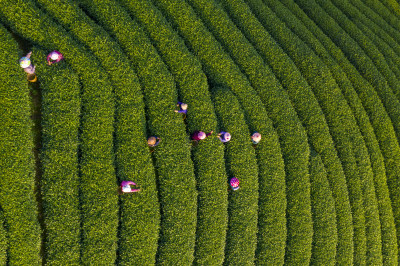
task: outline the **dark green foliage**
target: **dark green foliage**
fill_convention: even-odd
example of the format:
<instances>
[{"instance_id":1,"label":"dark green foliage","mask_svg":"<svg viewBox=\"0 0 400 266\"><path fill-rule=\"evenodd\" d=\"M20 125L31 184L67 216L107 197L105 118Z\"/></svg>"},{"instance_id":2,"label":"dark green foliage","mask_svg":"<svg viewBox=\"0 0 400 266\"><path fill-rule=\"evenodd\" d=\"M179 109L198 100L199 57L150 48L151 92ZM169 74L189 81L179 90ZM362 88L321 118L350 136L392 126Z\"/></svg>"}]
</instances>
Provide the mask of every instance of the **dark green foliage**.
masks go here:
<instances>
[{"instance_id":1,"label":"dark green foliage","mask_svg":"<svg viewBox=\"0 0 400 266\"><path fill-rule=\"evenodd\" d=\"M251 145L249 138L250 132L245 122L243 112L238 101L231 91L217 88L213 93L213 101L215 105L215 109L220 122L220 128L232 134L232 138L226 145L225 152L228 176L238 178L240 182L240 189L236 191L230 191L228 211L229 215L225 265L251 265L254 261L254 254L256 241L257 223L258 179L257 181L258 171L255 152Z\"/></svg>"},{"instance_id":2,"label":"dark green foliage","mask_svg":"<svg viewBox=\"0 0 400 266\"><path fill-rule=\"evenodd\" d=\"M238 98L244 110L246 120L252 132L257 131L266 136L270 136L264 146L260 145L256 151L259 165L262 170L259 177L262 182L267 182L269 174L276 173L276 177L268 184L272 184L275 189L272 194L268 197L259 201L260 209L269 211L269 213L260 212L259 221L259 239L261 244L266 248L265 251L270 258L278 263L282 263L283 255L284 243L286 231L284 227L284 214L286 202L284 198L284 186L282 162L279 157L281 153L279 148L277 139L270 120L268 118L265 108L256 93L251 87L248 81L238 68L224 52L207 30L199 22L189 7L180 3L171 4L171 3L159 2L157 3L164 8L167 15L177 26L181 33L190 44L190 46L203 64L205 70L212 82L219 84L224 84L232 89ZM235 264L237 259L241 259L236 255L232 249L227 250L225 263L230 264ZM267 195L272 190L262 187L260 191L263 195ZM267 160L274 156L276 165L271 164ZM228 240L232 232L228 230ZM250 246L254 243L246 243Z\"/></svg>"},{"instance_id":3,"label":"dark green foliage","mask_svg":"<svg viewBox=\"0 0 400 266\"><path fill-rule=\"evenodd\" d=\"M392 203L393 215L395 219L397 231L400 225L400 217L399 212L400 196L399 187L397 182L400 171L399 145L393 134L392 125L397 132L400 123L398 122L399 116L395 114L400 110L399 103L392 93L386 82L377 70L360 49L348 35L341 31L335 20L331 18L317 5L311 0L306 3L302 3L303 10L311 17L342 51L343 53L347 55L354 66L358 69L365 79L373 85L376 91L372 90L366 82L358 78L357 74L353 74L354 72L353 68L341 63L341 66L351 73L348 78L355 84L354 86L363 102L375 131L385 160L387 178L387 182L389 189ZM388 118L385 111L379 104L381 100L386 109L387 113L392 120L392 124ZM324 17L324 21L319 19L320 15ZM339 56L341 55L333 52L333 56ZM355 56L354 51L355 50L359 56ZM344 62L341 58L339 62ZM399 233L397 238L399 242Z\"/></svg>"},{"instance_id":4,"label":"dark green foliage","mask_svg":"<svg viewBox=\"0 0 400 266\"><path fill-rule=\"evenodd\" d=\"M113 84L116 97L116 121L115 144L117 173L119 180L133 180L144 190L136 195L124 195L121 200L122 204L120 242L119 263L126 264L134 263L150 264L154 263L158 236L159 212L156 190L154 169L151 164L151 160L146 148L145 134L146 130L145 126L144 107L138 79L128 59L120 48L101 27L97 25L81 10L70 1L49 1L41 0L40 3L55 16L80 40L88 46L97 56L110 77ZM57 8L64 5L66 10L62 12ZM95 41L101 38L101 42ZM141 250L143 246L148 248ZM142 226L135 225L142 224Z\"/></svg>"},{"instance_id":5,"label":"dark green foliage","mask_svg":"<svg viewBox=\"0 0 400 266\"><path fill-rule=\"evenodd\" d=\"M373 180L373 176L368 151L352 112L340 90L338 83L343 85L341 75L336 75L337 81L328 68L329 60L325 60L326 64L303 42L285 26L269 8L261 8L258 4L258 15L262 23L281 44L284 49L291 57L309 83L325 114L333 138L345 171L352 208L355 231L354 241L355 245L355 263L359 264L366 260L366 251L369 259L368 264L382 263L380 228L379 216ZM369 226L364 223L367 219ZM261 1L249 1L255 3Z\"/></svg>"},{"instance_id":6,"label":"dark green foliage","mask_svg":"<svg viewBox=\"0 0 400 266\"><path fill-rule=\"evenodd\" d=\"M383 263L393 265L392 261L397 261L397 248L393 215L391 208L389 194L386 179L384 159L368 116L353 86L350 82L349 77L359 82L353 82L356 87L362 80L364 90L368 89L373 90L351 66L347 60L334 44L324 35L317 30L314 31L315 36L311 33L310 29L318 29L314 24L306 26L280 2L276 1L270 1L270 7L281 19L285 21L286 25L314 50L330 69L348 103L352 110L364 139L369 152L372 167L374 174L375 188L378 201L379 215L382 233L382 245ZM301 16L301 11L295 5L291 5L293 12L307 21L305 15ZM367 228L371 228L371 230L376 230L376 222L367 223ZM342 57L342 60L334 61L334 56L338 58ZM373 208L366 207L366 211L373 211ZM364 205L368 206L369 202L364 200ZM347 68L347 74L342 70ZM338 65L340 62L343 67L343 69ZM324 48L320 42L324 42ZM374 103L377 105L379 101Z\"/></svg>"},{"instance_id":7,"label":"dark green foliage","mask_svg":"<svg viewBox=\"0 0 400 266\"><path fill-rule=\"evenodd\" d=\"M38 218L38 208L34 193L35 171L34 167L32 122L30 118L31 113L28 83L25 72L19 66L18 61L20 57L25 56L18 50L18 45L1 24L0 27L0 119L1 123L0 132L0 152L1 156L0 163L0 204L4 215L0 221L2 236L1 246L2 264L5 263L4 234L3 222L8 235L7 262L11 265L41 265L42 259L40 255L41 233Z\"/></svg>"},{"instance_id":8,"label":"dark green foliage","mask_svg":"<svg viewBox=\"0 0 400 266\"><path fill-rule=\"evenodd\" d=\"M288 109L292 106L287 97L282 91L282 88L272 72L255 50L230 20L229 18L219 5L210 1L193 0L189 1L200 16L206 23L208 27L236 61L241 70L247 74L249 80L256 91L260 93L261 98L264 102L267 110L272 113L272 118L276 121L282 142L282 149L286 164L286 178L287 188L286 195L288 202L287 217L291 217L288 226L288 245L287 249L294 253L298 247L299 254L306 256L310 254L311 248L311 221L309 196L304 192L309 190L308 171L308 154L307 139L304 131L293 109ZM258 256L257 261L262 262L272 261L266 256L268 249L263 242L268 242L259 238ZM271 101L270 91L274 89L275 95L275 101ZM229 60L224 58L220 60L226 65L230 64ZM288 107L283 110L280 107L284 101ZM287 132L290 132L297 137L292 138L288 137ZM305 205L299 206L298 201ZM207 30L202 29L203 33Z\"/></svg>"},{"instance_id":9,"label":"dark green foliage","mask_svg":"<svg viewBox=\"0 0 400 266\"><path fill-rule=\"evenodd\" d=\"M312 265L336 265L336 248L338 239L336 225L336 217L335 204L329 184L326 171L319 155L312 151L310 158L310 172L311 194L313 225L313 232L314 230L312 249L312 255L310 263Z\"/></svg>"},{"instance_id":10,"label":"dark green foliage","mask_svg":"<svg viewBox=\"0 0 400 266\"><path fill-rule=\"evenodd\" d=\"M286 89L299 116L305 125L310 141L321 156L329 174L328 176L335 200L338 216L338 229L340 238L338 244L338 253L343 261L347 263L352 261L352 251L353 243L352 238L353 230L351 224L352 221L348 196L342 166L337 156L337 152L333 144L325 118L309 86L296 67L293 62L282 50L268 34L260 23L254 16L248 7L242 2L227 2L225 6L234 20L245 35L255 46L260 53L270 65L276 75Z\"/></svg>"},{"instance_id":11,"label":"dark green foliage","mask_svg":"<svg viewBox=\"0 0 400 266\"><path fill-rule=\"evenodd\" d=\"M46 61L46 54L42 50L35 48L31 57L36 67L36 72L39 80L42 93L42 143L41 158L42 172L41 185L43 200L44 217L46 226L45 247L46 263L50 265L59 265L63 264L74 265L80 265L80 220L79 197L78 158L78 133L80 118L80 86L78 77L65 62L55 66L47 66Z\"/></svg>"},{"instance_id":12,"label":"dark green foliage","mask_svg":"<svg viewBox=\"0 0 400 266\"><path fill-rule=\"evenodd\" d=\"M78 43L62 28L30 1L0 5L1 16L13 29L35 43L61 51L65 57L65 59L79 76L83 89L81 96L82 112L80 130L81 149L80 168L80 205L82 213L82 262L89 264L110 264L115 263L117 238L118 214L117 195L116 191L117 187L113 161L113 142L114 100L111 93L112 88L108 78L93 56Z\"/></svg>"},{"instance_id":13,"label":"dark green foliage","mask_svg":"<svg viewBox=\"0 0 400 266\"><path fill-rule=\"evenodd\" d=\"M147 108L149 133L159 137L163 140L154 153L155 157L155 164L159 178L159 187L161 210L163 214L160 234L158 261L162 263L175 264L189 264L193 261L196 221L196 196L193 168L183 122L173 111L177 98L175 87L172 77L166 68L159 67L157 58L148 58L142 49L152 49L142 44L140 39L136 39L135 48L129 55L137 71L143 86ZM112 79L116 87L125 86L130 87L138 85L134 84L136 77L122 51L103 29L92 22L82 12L77 9L73 12L58 12L57 3L49 1L41 1L61 21L76 34L76 36L87 44L99 58ZM91 43L101 37L102 41L98 43ZM180 250L179 255L175 250ZM75 6L69 5L69 9ZM170 165L176 165L173 169Z\"/></svg>"},{"instance_id":14,"label":"dark green foliage","mask_svg":"<svg viewBox=\"0 0 400 266\"><path fill-rule=\"evenodd\" d=\"M194 163L198 190L198 210L195 252L194 264L206 264L213 265L222 264L224 258L225 238L227 226L227 202L226 177L223 155L223 145L214 137L211 142L209 138L192 149L192 159ZM189 132L193 132L200 129L207 132L212 130L216 131L217 122L208 90L207 81L199 63L187 49L183 42L176 34L164 21L157 21L158 17L146 12L146 6L139 4L136 16L146 29L152 40L171 71L178 86L181 100L189 105L188 116L186 120ZM94 3L89 1L83 5L109 32L113 34L128 54L135 54L136 45L134 40L139 40L142 46L151 46L150 41L135 22L129 16L115 1L99 1ZM159 60L154 62L166 73L162 60L154 49L142 50L143 56L153 57ZM131 29L130 34L124 34L123 28ZM136 4L131 2L133 8ZM176 115L180 117L181 113Z\"/></svg>"},{"instance_id":15,"label":"dark green foliage","mask_svg":"<svg viewBox=\"0 0 400 266\"><path fill-rule=\"evenodd\" d=\"M5 220L4 215L2 210L0 210L0 264L2 265L6 265L7 261L7 241L8 243L7 236L7 232L5 228Z\"/></svg>"}]
</instances>

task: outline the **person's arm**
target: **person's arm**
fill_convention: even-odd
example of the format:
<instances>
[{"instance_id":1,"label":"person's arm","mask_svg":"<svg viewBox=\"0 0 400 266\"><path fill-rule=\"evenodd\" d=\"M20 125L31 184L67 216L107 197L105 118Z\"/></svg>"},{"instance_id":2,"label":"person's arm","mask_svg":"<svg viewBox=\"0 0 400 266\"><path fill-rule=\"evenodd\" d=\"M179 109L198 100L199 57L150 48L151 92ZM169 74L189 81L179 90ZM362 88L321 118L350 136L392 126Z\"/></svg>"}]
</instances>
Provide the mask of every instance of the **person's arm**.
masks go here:
<instances>
[{"instance_id":1,"label":"person's arm","mask_svg":"<svg viewBox=\"0 0 400 266\"><path fill-rule=\"evenodd\" d=\"M210 136L213 132L212 130L211 132L206 134L206 137Z\"/></svg>"},{"instance_id":2,"label":"person's arm","mask_svg":"<svg viewBox=\"0 0 400 266\"><path fill-rule=\"evenodd\" d=\"M132 181L129 181L124 184L126 185L135 185L137 184Z\"/></svg>"},{"instance_id":3,"label":"person's arm","mask_svg":"<svg viewBox=\"0 0 400 266\"><path fill-rule=\"evenodd\" d=\"M139 189L131 189L131 192L139 192L141 190Z\"/></svg>"},{"instance_id":4,"label":"person's arm","mask_svg":"<svg viewBox=\"0 0 400 266\"><path fill-rule=\"evenodd\" d=\"M49 65L51 65L52 64L51 59L51 57L50 52L47 57L48 66Z\"/></svg>"}]
</instances>

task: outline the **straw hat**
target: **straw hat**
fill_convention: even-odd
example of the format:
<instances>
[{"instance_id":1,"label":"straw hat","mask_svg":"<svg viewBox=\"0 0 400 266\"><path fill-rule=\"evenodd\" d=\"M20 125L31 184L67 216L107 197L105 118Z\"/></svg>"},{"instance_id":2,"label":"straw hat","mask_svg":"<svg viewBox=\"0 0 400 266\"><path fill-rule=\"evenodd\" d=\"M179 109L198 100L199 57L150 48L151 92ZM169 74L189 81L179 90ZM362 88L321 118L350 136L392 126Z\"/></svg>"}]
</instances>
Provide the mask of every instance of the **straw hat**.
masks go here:
<instances>
[{"instance_id":1,"label":"straw hat","mask_svg":"<svg viewBox=\"0 0 400 266\"><path fill-rule=\"evenodd\" d=\"M153 137L148 138L148 144L150 145L154 145L156 142L156 138L152 136Z\"/></svg>"},{"instance_id":2,"label":"straw hat","mask_svg":"<svg viewBox=\"0 0 400 266\"><path fill-rule=\"evenodd\" d=\"M188 106L186 103L182 103L181 106L182 111L183 110L187 110Z\"/></svg>"}]
</instances>

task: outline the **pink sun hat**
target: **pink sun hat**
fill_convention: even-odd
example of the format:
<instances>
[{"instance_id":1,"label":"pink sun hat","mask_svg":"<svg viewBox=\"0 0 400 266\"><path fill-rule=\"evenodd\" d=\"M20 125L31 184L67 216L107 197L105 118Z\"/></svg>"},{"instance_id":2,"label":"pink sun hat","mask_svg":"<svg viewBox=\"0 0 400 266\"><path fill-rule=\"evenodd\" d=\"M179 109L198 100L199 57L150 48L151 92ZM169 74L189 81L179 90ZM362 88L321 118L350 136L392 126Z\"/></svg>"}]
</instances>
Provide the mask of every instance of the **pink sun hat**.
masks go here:
<instances>
[{"instance_id":1,"label":"pink sun hat","mask_svg":"<svg viewBox=\"0 0 400 266\"><path fill-rule=\"evenodd\" d=\"M235 190L239 189L239 179L235 177L234 177L230 179L230 186L231 186L233 190Z\"/></svg>"}]
</instances>

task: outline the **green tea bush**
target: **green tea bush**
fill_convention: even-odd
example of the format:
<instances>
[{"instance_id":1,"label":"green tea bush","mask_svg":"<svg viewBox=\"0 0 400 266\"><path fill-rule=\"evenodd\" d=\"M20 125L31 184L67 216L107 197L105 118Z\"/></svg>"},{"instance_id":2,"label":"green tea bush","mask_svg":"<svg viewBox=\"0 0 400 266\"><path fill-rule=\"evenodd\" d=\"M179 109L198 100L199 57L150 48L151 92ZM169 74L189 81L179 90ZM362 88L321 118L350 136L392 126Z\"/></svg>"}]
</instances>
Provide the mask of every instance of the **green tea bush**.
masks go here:
<instances>
[{"instance_id":1,"label":"green tea bush","mask_svg":"<svg viewBox=\"0 0 400 266\"><path fill-rule=\"evenodd\" d=\"M391 27L383 18L378 15L361 1L359 0L354 0L350 2L353 7L352 9L357 16L353 19L352 17L352 21L357 22L357 25L370 26L370 30L379 37L391 47L398 57L400 54L400 45L396 42L396 38L399 39L400 34ZM365 22L363 24L359 22ZM356 18L359 17L359 19Z\"/></svg>"},{"instance_id":2,"label":"green tea bush","mask_svg":"<svg viewBox=\"0 0 400 266\"><path fill-rule=\"evenodd\" d=\"M262 23L276 39L280 42L282 47L291 57L309 83L313 90L323 109L338 151L346 175L353 215L353 224L356 229L354 238L355 248L355 261L362 263L366 258L366 250L372 254L369 258L381 262L381 242L379 217L373 181L373 175L370 163L369 155L355 119L335 80L326 65L315 55L311 49L307 46L295 35L267 8L259 9ZM364 218L364 208L363 203L369 204L371 211L366 213L367 217ZM369 228L372 232L366 231L365 218L372 224ZM294 42L296 46L291 46ZM296 47L299 49L292 49Z\"/></svg>"},{"instance_id":3,"label":"green tea bush","mask_svg":"<svg viewBox=\"0 0 400 266\"><path fill-rule=\"evenodd\" d=\"M339 57L338 61L345 70L355 74L349 76L367 111L377 136L385 162L387 182L389 188L393 213L397 230L399 227L399 188L395 180L398 180L400 161L398 143L394 135L398 127L397 117L393 115L397 109L398 102L387 85L371 62L366 60L366 56L353 57L351 51L358 47L349 37L339 30L340 28L333 19L328 16L315 2L308 1L301 4L303 9L321 28L334 42L350 60L365 78L368 81L375 87L375 91L364 81L358 77L357 71L347 64L342 61L339 51L331 55ZM386 113L379 103L380 99L388 112ZM334 37L341 35L341 42ZM321 16L325 18L322 21L318 18ZM358 53L364 54L358 48ZM399 242L399 234L396 241ZM388 118L389 115L393 123ZM392 131L392 126L396 130Z\"/></svg>"},{"instance_id":4,"label":"green tea bush","mask_svg":"<svg viewBox=\"0 0 400 266\"><path fill-rule=\"evenodd\" d=\"M273 259L282 260L282 255L284 247L284 240L282 236L286 233L284 226L284 207L286 203L284 199L284 182L281 169L272 164L267 163L267 159L280 154L278 146L278 140L262 103L256 93L251 87L247 79L226 55L221 51L221 47L215 45L215 40L209 37L209 33L204 36L205 31L194 28L192 31L193 20L192 13L187 14L178 10L183 5L173 5L168 8L168 13L171 18L176 14L183 14L178 19L186 40L190 39L191 47L205 66L204 68L212 83L219 84L225 84L225 86L232 88L240 101L245 113L246 119L252 131L257 131L266 136L270 136L264 144L259 146L257 153L259 165L262 172L260 175L260 182L268 182L268 176L277 169L279 170L280 175L270 181L276 189L267 197L259 201L260 210L269 210L269 213L260 211L259 223L259 232L258 236L261 244L270 248L266 253L270 255ZM233 254L234 250L227 250L226 263L235 263L235 258L239 259L237 254ZM260 192L264 195L268 195L271 187L267 189L263 187ZM278 157L273 161L279 163L280 167L282 162ZM228 230L228 234L227 238L229 239L232 232ZM277 200L271 201L274 198L280 198L279 205ZM273 216L277 220L273 221ZM160 5L165 3L158 2ZM228 242L227 246L231 246ZM276 222L278 219L280 223Z\"/></svg>"},{"instance_id":5,"label":"green tea bush","mask_svg":"<svg viewBox=\"0 0 400 266\"><path fill-rule=\"evenodd\" d=\"M309 254L311 250L311 235L312 235L310 207L310 201L305 191L309 191L308 170L308 151L306 134L299 121L295 113L293 108L288 111L284 111L276 105L281 105L284 103L277 101L274 102L266 100L272 98L268 94L272 87L276 92L280 96L286 101L287 106L292 107L286 95L282 92L282 88L272 72L262 59L235 27L221 7L212 1L197 1L189 1L208 27L236 61L242 72L246 73L251 84L260 95L269 110L276 110L273 116L281 124L289 125L286 115L287 113L290 118L292 128L279 129L280 137L285 143L281 146L286 148L282 151L287 163L286 167L287 189L286 193L288 201L287 216L290 217L288 228L288 245L287 250L296 250L296 244L299 254L307 256L307 248ZM267 252L263 250L259 255L258 261L271 261L266 257L260 258ZM289 131L299 136L295 138L288 138L287 133ZM232 64L226 58L220 60L227 65ZM260 239L258 251L262 250L263 241ZM304 215L298 215L298 209L302 210ZM218 46L214 45L214 50L218 52ZM305 204L299 208L298 202ZM201 28L202 32L206 32L206 28ZM290 184L296 183L295 187ZM296 215L293 214L296 209Z\"/></svg>"},{"instance_id":6,"label":"green tea bush","mask_svg":"<svg viewBox=\"0 0 400 266\"><path fill-rule=\"evenodd\" d=\"M308 130L308 134L311 144L320 152L327 169L329 169L329 179L336 202L336 206L338 214L338 230L340 233L338 248L338 253L344 261L351 261L353 244L352 239L353 231L351 223L352 219L350 209L349 200L346 187L346 182L342 167L333 144L326 122L325 118L309 86L294 64L274 41L259 22L252 14L248 7L238 2L236 3L226 3L225 6L233 19L246 36L255 46L269 64L278 78L286 89L301 119Z\"/></svg>"},{"instance_id":7,"label":"green tea bush","mask_svg":"<svg viewBox=\"0 0 400 266\"><path fill-rule=\"evenodd\" d=\"M116 192L117 188L113 159L113 142L114 104L111 85L105 72L93 55L89 52L59 25L52 20L47 13L42 12L35 4L29 1L0 5L0 11L2 18L12 29L25 37L33 43L59 50L64 55L65 59L77 74L79 75L83 90L81 96L82 112L80 130L80 138L81 142L80 149L80 200L82 229L81 240L82 247L81 254L81 262L89 264L113 264L116 258L118 215L118 197Z\"/></svg>"},{"instance_id":8,"label":"green tea bush","mask_svg":"<svg viewBox=\"0 0 400 266\"><path fill-rule=\"evenodd\" d=\"M139 81L127 57L115 41L107 34L105 30L96 24L72 1L50 1L43 0L39 2L69 30L76 38L89 47L98 58L109 75L114 86L114 91L116 98L116 103L115 140L117 157L116 158L117 174L120 181L133 179L143 189L143 193L122 197L123 204L121 217L124 217L123 222L129 222L129 224L121 224L121 235L122 239L119 244L121 248L119 263L127 263L131 262L147 264L154 263L158 237L159 213L154 170L151 165L151 159L146 151L144 107ZM132 234L131 226L135 222L143 225L135 228L136 234ZM131 213L132 207L138 212ZM148 246L144 251L140 248L144 246ZM131 159L137 157L141 158L136 161ZM58 9L65 5L62 12ZM131 138L135 138L135 143L132 142ZM132 96L127 99L127 95ZM137 254L141 254L140 258Z\"/></svg>"},{"instance_id":9,"label":"green tea bush","mask_svg":"<svg viewBox=\"0 0 400 266\"><path fill-rule=\"evenodd\" d=\"M240 189L236 191L230 191L229 196L229 204L228 209L229 217L225 264L249 265L254 263L254 255L255 249L257 228L258 190L258 170L255 152L249 140L250 131L245 121L244 114L238 100L230 90L223 88L216 88L213 92L213 101L215 105L215 109L220 123L220 128L230 133L232 136L231 140L225 144L225 154L228 176L238 178L240 182Z\"/></svg>"},{"instance_id":10,"label":"green tea bush","mask_svg":"<svg viewBox=\"0 0 400 266\"><path fill-rule=\"evenodd\" d=\"M156 49L147 49L142 51L143 56L153 57L159 59L154 61L160 69L166 69L162 62L163 60L173 75L178 89L181 100L189 105L187 123L189 133L200 129L207 132L212 130L216 131L217 122L213 107L208 90L207 79L201 68L200 64L188 50L182 41L171 28L153 16L147 16L146 13L138 12L142 22L152 40L150 41L140 27L116 1L86 1L81 3L91 16L97 19L105 29L113 35L127 53L128 55L135 54L135 50L138 45L134 40L140 40L140 45L151 47L154 43L163 59L158 55ZM228 215L227 214L227 199L225 163L223 158L224 152L222 143L213 137L211 142L208 138L192 149L192 158L195 169L198 193L198 208L195 253L194 263L215 265L223 263ZM130 29L130 33L126 34L123 28ZM146 6L140 5L140 9L146 9ZM161 34L160 29L165 29Z\"/></svg>"},{"instance_id":11,"label":"green tea bush","mask_svg":"<svg viewBox=\"0 0 400 266\"><path fill-rule=\"evenodd\" d=\"M352 208L354 225L357 230L354 237L356 250L355 251L355 258L361 262L366 259L366 249L369 255L370 263L375 264L382 261L380 227L379 216L371 166L369 154L355 119L334 77L329 69L316 54L285 26L273 12L268 7L260 8L261 1L249 1L254 8L257 8L259 17L265 28L278 40L282 47L290 56L310 85L324 112L333 138L335 142L346 175ZM368 206L365 218L364 217L364 203ZM370 226L365 226L365 219L369 221Z\"/></svg>"},{"instance_id":12,"label":"green tea bush","mask_svg":"<svg viewBox=\"0 0 400 266\"><path fill-rule=\"evenodd\" d=\"M152 47L144 46L141 40L137 40L134 52L130 56L144 89L145 101L147 105L148 126L151 134L156 135L162 139L162 143L155 154L156 161L155 165L158 170L161 208L163 213L161 227L158 260L161 262L174 264L179 263L192 263L193 255L195 241L196 213L197 204L193 168L183 122L178 117L174 116L173 107L177 101L175 85L172 77L166 68L157 64L158 58L151 58L139 48L150 49ZM135 79L134 74L128 64L127 58L119 47L102 28L89 21L89 18L77 9L68 16L57 11L59 7L56 2L45 1L47 9L54 11L52 15L58 15L59 20L66 24L69 29L76 30L75 34L91 48L99 58L103 58L103 65L109 72L115 86L131 86ZM102 47L95 44L91 47L90 43L99 36L102 38ZM82 27L91 29L91 37L85 36L86 32L80 37ZM170 187L171 183L181 184L171 191ZM171 163L181 167L170 168ZM106 60L110 60L110 65L106 65ZM180 254L176 254L176 250L180 250ZM180 222L182 226L177 226ZM121 79L122 74L125 78Z\"/></svg>"},{"instance_id":13,"label":"green tea bush","mask_svg":"<svg viewBox=\"0 0 400 266\"><path fill-rule=\"evenodd\" d=\"M7 256L5 264L18 265L41 265L42 259L40 255L41 245L41 230L38 219L38 207L34 193L35 173L35 165L33 151L34 145L33 140L30 99L26 73L19 67L18 60L22 55L17 44L8 31L0 24L0 73L0 120L2 125L0 129L0 151L1 155L0 166L2 170L0 174L0 203L4 215L3 219L7 233ZM4 260L4 235L1 247ZM0 229L4 233L3 225Z\"/></svg>"},{"instance_id":14,"label":"green tea bush","mask_svg":"<svg viewBox=\"0 0 400 266\"><path fill-rule=\"evenodd\" d=\"M375 41L376 36L370 33L371 30L365 31L361 31L361 28L356 26L363 24L357 22L358 10L352 7L353 6L346 1L338 0L331 0L331 4L321 5L330 15L338 19L338 24L359 44L385 78L392 89L399 99L399 94L395 91L399 89L399 71L397 67L398 61L395 57L393 51L381 40ZM368 28L373 28L375 25L367 24ZM395 60L395 62L391 63L390 59ZM349 17L354 19L350 20Z\"/></svg>"},{"instance_id":15,"label":"green tea bush","mask_svg":"<svg viewBox=\"0 0 400 266\"><path fill-rule=\"evenodd\" d=\"M310 160L310 172L311 194L313 225L313 230L314 232L313 237L312 254L310 264L313 265L336 265L336 249L338 237L337 234L336 221L335 202L332 195L327 177L327 174L320 157L315 151L311 151Z\"/></svg>"},{"instance_id":16,"label":"green tea bush","mask_svg":"<svg viewBox=\"0 0 400 266\"><path fill-rule=\"evenodd\" d=\"M0 212L0 261L1 265L6 265L7 263L7 241L8 243L7 236L7 232L5 228L5 220L4 215L2 209Z\"/></svg>"},{"instance_id":17,"label":"green tea bush","mask_svg":"<svg viewBox=\"0 0 400 266\"><path fill-rule=\"evenodd\" d=\"M374 176L376 195L378 201L379 215L381 226L383 263L391 265L396 263L391 263L397 261L397 245L395 228L386 179L384 159L375 133L363 104L355 90L356 86L362 87L364 90L368 89L373 91L373 88L367 83L347 60L336 46L325 35L321 33L318 27L309 20L293 2L286 7L280 1L268 1L269 6L281 19L285 21L286 25L304 41L325 63L330 69L334 77L353 112L368 149ZM380 105L383 112L387 116L387 115L378 99L374 105ZM371 227L373 223L367 223L367 228ZM363 203L367 207L368 202ZM302 23L310 22L306 25ZM370 208L366 208L367 213ZM395 136L393 131L392 136ZM353 80L352 84L350 79Z\"/></svg>"},{"instance_id":18,"label":"green tea bush","mask_svg":"<svg viewBox=\"0 0 400 266\"><path fill-rule=\"evenodd\" d=\"M395 30L393 31L398 31L398 25L400 13L399 4L397 4L390 5L394 8L387 8L387 4L386 7L383 3L388 0L377 1L366 0L362 0L366 6L367 5L369 7L383 19ZM392 0L390 0L393 4ZM399 39L396 40L399 41Z\"/></svg>"},{"instance_id":19,"label":"green tea bush","mask_svg":"<svg viewBox=\"0 0 400 266\"><path fill-rule=\"evenodd\" d=\"M376 31L375 33L381 35L387 35L389 36L391 40L390 42L392 47L397 46L399 46L398 42L400 39L400 34L396 28L385 20L385 18L379 14L380 13L375 10L374 5L375 4L369 4L365 3L365 1L356 0L352 0L351 3L361 12L367 17L373 21L380 29L380 31ZM399 54L398 50L396 49L398 54Z\"/></svg>"},{"instance_id":20,"label":"green tea bush","mask_svg":"<svg viewBox=\"0 0 400 266\"><path fill-rule=\"evenodd\" d=\"M36 67L36 73L39 79L42 96L42 120L42 136L41 163L42 167L41 188L46 232L45 239L45 248L46 264L59 264L78 265L80 261L80 219L79 196L78 157L78 131L80 123L80 85L78 77L64 61L56 67L51 67L46 64L46 55L43 50L35 47L31 57Z\"/></svg>"},{"instance_id":21,"label":"green tea bush","mask_svg":"<svg viewBox=\"0 0 400 266\"><path fill-rule=\"evenodd\" d=\"M354 24L345 17L330 1L326 2L318 2L312 1L307 5L317 5L326 15L323 23L318 26L323 27L328 24L330 31L326 33L341 49L363 75L365 79L372 83L380 95L382 101L383 101L388 112L391 115L392 121L396 128L396 134L400 134L398 113L400 112L399 106L400 92L399 82L387 66L383 56L359 30L355 28ZM326 22L332 19L335 24ZM323 28L324 31L328 29Z\"/></svg>"}]
</instances>

